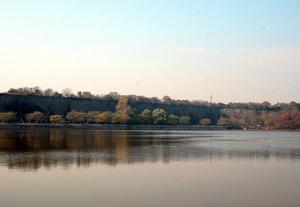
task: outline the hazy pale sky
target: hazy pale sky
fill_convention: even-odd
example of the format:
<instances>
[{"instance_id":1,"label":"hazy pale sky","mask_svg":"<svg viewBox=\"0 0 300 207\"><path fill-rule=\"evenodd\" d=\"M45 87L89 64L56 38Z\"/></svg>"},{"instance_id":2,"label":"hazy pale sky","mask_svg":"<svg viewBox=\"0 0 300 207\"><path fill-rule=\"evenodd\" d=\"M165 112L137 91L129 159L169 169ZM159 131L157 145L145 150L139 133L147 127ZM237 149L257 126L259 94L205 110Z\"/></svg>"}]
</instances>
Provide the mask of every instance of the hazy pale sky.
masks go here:
<instances>
[{"instance_id":1,"label":"hazy pale sky","mask_svg":"<svg viewBox=\"0 0 300 207\"><path fill-rule=\"evenodd\" d=\"M118 0L80 0L52 0L46 1L34 0L0 0L0 91L5 91L12 87L37 86L44 88L50 87L60 91L64 88L71 88L75 91L82 90L100 94L116 91L122 94L132 94L161 97L167 95L179 99L197 99L208 100L211 93L215 101L227 102L232 101L236 102L261 101L281 102L300 101L299 91L300 87L300 0L294 0L183 0Z\"/></svg>"}]
</instances>

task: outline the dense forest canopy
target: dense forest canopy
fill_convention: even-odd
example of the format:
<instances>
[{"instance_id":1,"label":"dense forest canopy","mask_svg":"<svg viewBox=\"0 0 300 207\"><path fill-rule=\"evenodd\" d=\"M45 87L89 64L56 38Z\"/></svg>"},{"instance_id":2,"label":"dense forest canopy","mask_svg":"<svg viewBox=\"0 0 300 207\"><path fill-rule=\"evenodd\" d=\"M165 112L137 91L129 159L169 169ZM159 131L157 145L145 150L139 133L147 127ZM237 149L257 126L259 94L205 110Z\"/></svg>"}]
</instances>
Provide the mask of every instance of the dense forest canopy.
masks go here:
<instances>
[{"instance_id":1,"label":"dense forest canopy","mask_svg":"<svg viewBox=\"0 0 300 207\"><path fill-rule=\"evenodd\" d=\"M123 96L115 92L104 95L95 95L90 92L84 91L80 91L75 94L71 89L65 89L61 92L57 92L52 89L43 90L39 87L25 88L10 89L1 95L22 96L22 100L14 99L10 102L2 100L4 106L1 107L1 98L0 101L0 122L13 122L17 121L62 123L69 122L75 123L124 124L158 124L177 125L198 124L203 126L216 125L224 126L230 128L276 129L296 129L300 128L300 104L293 102L272 104L266 101L262 103L212 103L205 101L176 100L166 95L161 99L154 97L150 98L142 96L130 95ZM56 100L56 106L48 105L44 108L39 106L45 104L44 102L51 101ZM35 100L31 97L51 97L51 100L37 99ZM33 100L28 102L28 98ZM70 100L68 103L64 100Z\"/></svg>"}]
</instances>

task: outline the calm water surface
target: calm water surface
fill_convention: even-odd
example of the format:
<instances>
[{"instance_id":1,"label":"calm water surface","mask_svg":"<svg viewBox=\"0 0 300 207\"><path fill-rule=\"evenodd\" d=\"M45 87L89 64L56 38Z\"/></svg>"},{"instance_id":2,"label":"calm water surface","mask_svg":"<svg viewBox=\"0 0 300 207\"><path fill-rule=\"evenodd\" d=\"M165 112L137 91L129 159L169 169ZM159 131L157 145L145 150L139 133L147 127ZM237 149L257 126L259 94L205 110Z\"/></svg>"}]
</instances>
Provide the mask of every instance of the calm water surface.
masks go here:
<instances>
[{"instance_id":1,"label":"calm water surface","mask_svg":"<svg viewBox=\"0 0 300 207\"><path fill-rule=\"evenodd\" d=\"M300 207L300 132L255 132L233 131L106 131L84 130L40 129L0 129L0 207L54 207L58 206L65 207L153 207L249 207Z\"/></svg>"}]
</instances>

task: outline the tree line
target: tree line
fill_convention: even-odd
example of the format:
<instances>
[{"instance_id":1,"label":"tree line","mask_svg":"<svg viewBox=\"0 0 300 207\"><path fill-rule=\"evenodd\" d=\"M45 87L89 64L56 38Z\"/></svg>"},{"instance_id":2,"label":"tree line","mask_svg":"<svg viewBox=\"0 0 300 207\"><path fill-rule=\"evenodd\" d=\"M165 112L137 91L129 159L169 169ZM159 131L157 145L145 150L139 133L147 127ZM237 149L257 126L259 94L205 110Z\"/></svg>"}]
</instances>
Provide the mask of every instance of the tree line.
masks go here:
<instances>
[{"instance_id":1,"label":"tree line","mask_svg":"<svg viewBox=\"0 0 300 207\"><path fill-rule=\"evenodd\" d=\"M222 114L218 122L218 125L225 126L232 128L262 129L270 130L277 129L300 129L300 111L299 104L293 102L289 104L281 104L281 106L272 111L268 110L255 109L243 108L238 108L228 107L222 110Z\"/></svg>"},{"instance_id":2,"label":"tree line","mask_svg":"<svg viewBox=\"0 0 300 207\"><path fill-rule=\"evenodd\" d=\"M254 102L244 103L230 103L226 104L222 103L214 103L206 101L200 100L188 100L174 99L167 95L162 98L152 97L139 96L135 95L127 95L129 102L133 102L156 103L160 104L181 105L208 106L213 106L222 109L230 108L233 109L239 109L243 108L244 109L255 110L278 111L289 106L289 103L280 103L272 104L266 101L261 103ZM116 92L111 92L107 94L101 95L95 95L88 91L79 91L76 93L71 90L73 89L67 88L64 89L60 92L56 91L50 88L43 90L38 86L30 87L12 88L5 92L6 94L21 95L45 96L52 97L77 98L80 99L90 99L109 100L118 101L122 95ZM291 104L297 105L297 103L291 101L290 105Z\"/></svg>"},{"instance_id":3,"label":"tree line","mask_svg":"<svg viewBox=\"0 0 300 207\"><path fill-rule=\"evenodd\" d=\"M65 116L57 114L48 116L41 112L34 112L26 114L24 118L19 118L15 112L0 112L0 122L10 122L25 121L31 123L41 123L45 122L58 123L86 123L109 124L136 124L153 125L151 124L160 125L187 125L191 124L191 118L188 116L179 116L172 114L168 114L164 109L158 108L153 110L145 109L140 113L138 113L128 105L128 98L122 97L119 101L116 107L116 112L107 111L103 112L97 111L86 112L72 111L68 112ZM263 129L267 130L280 129L300 129L300 109L296 106L289 106L283 110L276 112L260 111L245 109L225 109L218 121L217 125L235 129L247 128L248 129ZM205 126L213 125L210 118L201 118L198 125Z\"/></svg>"},{"instance_id":4,"label":"tree line","mask_svg":"<svg viewBox=\"0 0 300 207\"><path fill-rule=\"evenodd\" d=\"M107 111L104 112L96 111L87 112L73 111L68 112L65 116L58 114L48 116L41 112L37 111L31 113L27 113L24 117L18 117L17 113L13 112L0 112L0 122L8 122L25 121L31 123L41 123L45 122L58 123L88 123L111 124L149 124L166 125L164 124L173 125L186 125L191 124L191 118L188 116L179 116L172 114L168 114L164 109L158 108L152 111L148 109L144 109L141 113L137 113L135 109L131 108L128 103L128 96L123 96L119 98L119 100L115 112Z\"/></svg>"},{"instance_id":5,"label":"tree line","mask_svg":"<svg viewBox=\"0 0 300 207\"><path fill-rule=\"evenodd\" d=\"M6 93L20 95L54 96L70 98L89 99L112 100L118 103L114 112L110 111L93 111L89 112L73 111L69 111L66 115L58 114L46 115L41 112L32 112L21 118L19 114L12 112L0 112L0 122L11 122L18 121L64 123L62 122L78 123L133 124L199 124L205 126L213 124L229 128L268 129L300 129L300 104L294 102L288 103L282 103L272 104L268 102L256 103L230 103L226 104L220 103L212 103L196 101L176 100L166 96L161 99L155 97L151 98L140 96L130 95L126 96L122 96L115 92L110 93L102 96L96 96L88 92L79 92L75 96L71 89L65 89L60 93L50 89L43 90L38 87L26 88L11 89ZM159 106L153 110L149 110L146 103L144 108L139 108L139 112L128 105L133 102L152 103L161 103L169 105L180 105L182 104L186 105L178 110L173 110L173 113L169 113ZM191 105L204 106L208 109L217 109L218 113L216 117L208 113L196 115L190 112L186 113L187 105ZM181 114L190 114L188 116Z\"/></svg>"}]
</instances>

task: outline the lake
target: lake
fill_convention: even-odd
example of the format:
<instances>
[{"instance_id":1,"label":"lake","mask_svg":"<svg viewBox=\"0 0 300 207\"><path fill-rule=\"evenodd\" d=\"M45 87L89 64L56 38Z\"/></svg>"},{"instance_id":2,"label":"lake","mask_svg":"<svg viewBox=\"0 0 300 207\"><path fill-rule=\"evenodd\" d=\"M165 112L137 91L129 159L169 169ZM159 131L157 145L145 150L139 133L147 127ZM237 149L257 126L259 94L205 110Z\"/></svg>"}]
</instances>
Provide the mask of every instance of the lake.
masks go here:
<instances>
[{"instance_id":1,"label":"lake","mask_svg":"<svg viewBox=\"0 0 300 207\"><path fill-rule=\"evenodd\" d=\"M0 129L0 207L54 207L58 206L67 207L154 207L272 207L300 207L300 132L214 131L106 131L70 129L19 128L17 129Z\"/></svg>"}]
</instances>

